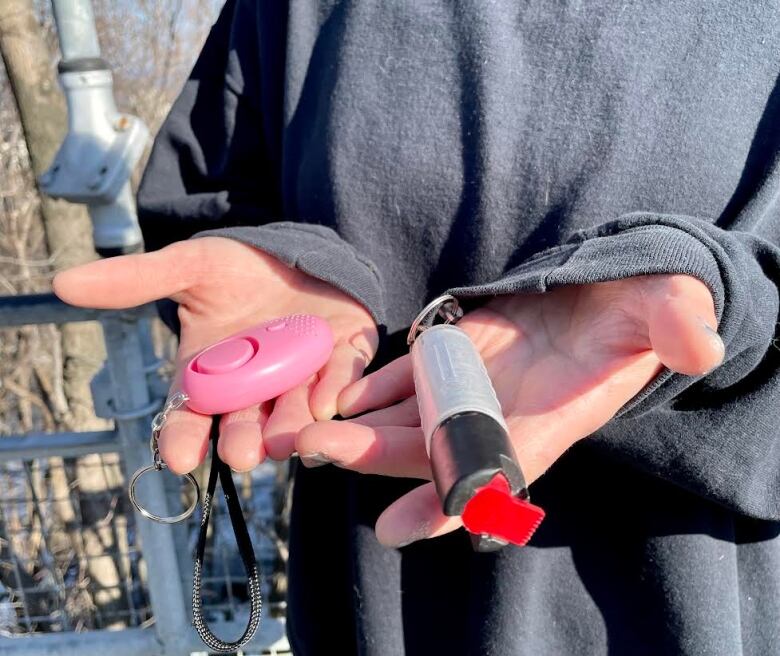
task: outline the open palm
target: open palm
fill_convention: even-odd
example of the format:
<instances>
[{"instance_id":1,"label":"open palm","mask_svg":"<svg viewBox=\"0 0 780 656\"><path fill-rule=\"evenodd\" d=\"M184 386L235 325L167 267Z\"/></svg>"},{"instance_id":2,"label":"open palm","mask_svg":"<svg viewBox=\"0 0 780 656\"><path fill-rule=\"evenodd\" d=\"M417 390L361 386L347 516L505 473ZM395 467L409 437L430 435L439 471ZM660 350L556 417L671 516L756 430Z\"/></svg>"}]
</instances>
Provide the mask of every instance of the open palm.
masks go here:
<instances>
[{"instance_id":1,"label":"open palm","mask_svg":"<svg viewBox=\"0 0 780 656\"><path fill-rule=\"evenodd\" d=\"M573 443L598 429L657 375L663 366L684 374L697 375L714 368L723 358L723 344L715 332L716 320L711 294L701 282L688 276L657 275L598 284L566 287L541 295L498 296L483 308L467 314L458 325L468 333L483 357L504 411L513 444L528 483L536 479ZM431 479L418 413L409 356L405 356L344 390L338 403L342 415L349 416L373 410L349 422L325 422L305 428L297 441L298 450L307 465L331 462L360 472ZM377 534L384 544L395 545L453 530L460 524L457 518L444 517L432 483L411 491L388 508L377 522Z\"/></svg>"},{"instance_id":2,"label":"open palm","mask_svg":"<svg viewBox=\"0 0 780 656\"><path fill-rule=\"evenodd\" d=\"M359 378L376 351L377 331L369 312L347 295L328 284L289 267L264 252L231 239L208 237L174 244L160 251L92 262L58 274L54 281L54 291L67 303L94 308L125 308L168 297L179 303L181 337L177 360L177 372L172 389L176 391L182 367L191 356L211 343L263 321L293 313L315 314L329 321L337 342L330 360L316 378L272 402L228 414L222 417L219 446L221 458L237 471L252 469L268 454L276 458L288 457L293 450L295 436L304 425L316 419L328 419L336 413L336 399L345 386ZM211 418L184 409L170 413L159 442L162 458L176 474L194 470L206 455Z\"/></svg>"}]
</instances>

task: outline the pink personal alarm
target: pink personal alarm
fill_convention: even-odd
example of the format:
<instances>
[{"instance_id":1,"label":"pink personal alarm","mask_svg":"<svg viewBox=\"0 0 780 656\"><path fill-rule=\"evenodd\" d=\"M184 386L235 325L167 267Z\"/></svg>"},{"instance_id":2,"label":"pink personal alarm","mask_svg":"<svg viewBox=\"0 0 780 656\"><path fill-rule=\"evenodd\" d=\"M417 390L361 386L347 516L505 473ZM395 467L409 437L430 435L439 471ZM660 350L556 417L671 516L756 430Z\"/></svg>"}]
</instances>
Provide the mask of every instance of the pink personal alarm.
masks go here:
<instances>
[{"instance_id":1,"label":"pink personal alarm","mask_svg":"<svg viewBox=\"0 0 780 656\"><path fill-rule=\"evenodd\" d=\"M331 355L334 345L333 334L326 320L310 315L291 315L254 326L206 348L191 359L185 369L182 383L188 407L195 412L210 415L222 414L245 408L272 399L301 384L323 367Z\"/></svg>"}]
</instances>

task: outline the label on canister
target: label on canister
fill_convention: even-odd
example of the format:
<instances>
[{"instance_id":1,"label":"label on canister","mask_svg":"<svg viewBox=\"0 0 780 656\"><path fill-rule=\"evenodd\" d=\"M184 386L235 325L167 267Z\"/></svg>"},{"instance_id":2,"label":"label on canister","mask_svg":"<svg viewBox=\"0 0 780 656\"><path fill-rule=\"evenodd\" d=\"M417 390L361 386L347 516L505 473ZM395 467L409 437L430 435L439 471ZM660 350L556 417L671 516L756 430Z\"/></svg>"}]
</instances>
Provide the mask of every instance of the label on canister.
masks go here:
<instances>
[{"instance_id":1,"label":"label on canister","mask_svg":"<svg viewBox=\"0 0 780 656\"><path fill-rule=\"evenodd\" d=\"M416 339L411 350L415 387L422 427L426 442L426 448L430 454L430 439L437 427L451 416L465 412L478 412L494 418L501 426L508 430L497 398L481 357L467 334L454 325L437 325L423 331Z\"/></svg>"}]
</instances>

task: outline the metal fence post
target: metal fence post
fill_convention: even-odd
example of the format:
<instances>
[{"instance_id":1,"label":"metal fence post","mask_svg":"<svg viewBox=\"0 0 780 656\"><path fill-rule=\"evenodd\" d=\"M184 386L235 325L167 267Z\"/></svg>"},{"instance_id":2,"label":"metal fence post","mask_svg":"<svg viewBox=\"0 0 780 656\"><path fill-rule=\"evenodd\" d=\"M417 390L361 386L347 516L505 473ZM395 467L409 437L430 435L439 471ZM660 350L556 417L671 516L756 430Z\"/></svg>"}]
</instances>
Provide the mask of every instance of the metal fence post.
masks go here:
<instances>
[{"instance_id":1,"label":"metal fence post","mask_svg":"<svg viewBox=\"0 0 780 656\"><path fill-rule=\"evenodd\" d=\"M114 407L120 418L115 420L121 446L126 476L149 462L148 440L150 415L154 413L145 370L144 347L137 322L116 318L107 318L102 323L104 332ZM136 514L138 530L141 536L147 569L148 587L154 613L156 634L166 654L184 654L191 627L178 562L173 527L148 521ZM168 504L161 476L147 476L143 486L159 503L164 514L172 514L164 507Z\"/></svg>"},{"instance_id":2,"label":"metal fence post","mask_svg":"<svg viewBox=\"0 0 780 656\"><path fill-rule=\"evenodd\" d=\"M101 54L91 0L60 0L52 3L63 60L72 60L88 58L99 59Z\"/></svg>"}]
</instances>

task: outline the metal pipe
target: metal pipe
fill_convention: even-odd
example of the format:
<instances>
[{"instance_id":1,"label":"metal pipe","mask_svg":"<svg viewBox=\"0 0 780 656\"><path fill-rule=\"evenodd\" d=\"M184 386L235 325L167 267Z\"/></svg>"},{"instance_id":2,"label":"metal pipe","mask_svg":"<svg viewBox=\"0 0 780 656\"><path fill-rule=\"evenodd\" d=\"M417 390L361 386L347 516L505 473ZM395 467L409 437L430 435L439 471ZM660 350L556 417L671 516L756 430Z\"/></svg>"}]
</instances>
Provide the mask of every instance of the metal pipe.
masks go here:
<instances>
[{"instance_id":1,"label":"metal pipe","mask_svg":"<svg viewBox=\"0 0 780 656\"><path fill-rule=\"evenodd\" d=\"M148 129L139 118L118 111L114 100L112 75L109 65L101 57L91 0L52 0L62 57L58 67L60 80L68 105L68 131L50 167L39 178L40 189L50 196L87 205L93 224L93 236L96 249L103 257L140 251L142 241L130 179L131 173L141 157L149 137Z\"/></svg>"},{"instance_id":2,"label":"metal pipe","mask_svg":"<svg viewBox=\"0 0 780 656\"><path fill-rule=\"evenodd\" d=\"M52 0L53 10L60 43L60 47L64 61L83 59L96 59L102 57L95 24L95 20L91 0Z\"/></svg>"},{"instance_id":3,"label":"metal pipe","mask_svg":"<svg viewBox=\"0 0 780 656\"><path fill-rule=\"evenodd\" d=\"M179 567L173 527L146 521L138 515L136 525L141 537L148 575L148 587L154 613L157 636L165 654L186 653L182 645L190 629L189 612L184 600L188 597L179 574ZM102 321L106 347L111 390L114 408L120 416L150 403L151 398L144 366L149 350L143 343L142 333L136 321L109 318ZM127 481L135 470L149 463L149 453L146 447L150 429L150 417L138 417L130 419L116 419L116 427L122 448L124 472ZM148 476L145 485L147 491L162 507L161 514L171 514L162 476Z\"/></svg>"},{"instance_id":4,"label":"metal pipe","mask_svg":"<svg viewBox=\"0 0 780 656\"><path fill-rule=\"evenodd\" d=\"M124 184L116 198L110 203L91 203L87 206L93 225L93 233L95 238L96 248L100 254L106 257L136 252L141 249L142 237L137 218L137 213L134 195L129 178Z\"/></svg>"},{"instance_id":5,"label":"metal pipe","mask_svg":"<svg viewBox=\"0 0 780 656\"><path fill-rule=\"evenodd\" d=\"M57 324L98 320L102 318L123 318L128 320L143 317L148 318L157 317L155 304L149 304L125 310L102 310L76 307L65 303L51 293L13 296L0 296L0 326L9 327L28 325L37 325L50 323Z\"/></svg>"},{"instance_id":6,"label":"metal pipe","mask_svg":"<svg viewBox=\"0 0 780 656\"><path fill-rule=\"evenodd\" d=\"M104 656L108 653L112 656L162 656L163 650L157 639L153 630L132 628L119 631L98 631L40 634L28 635L20 637L0 637L0 652L5 656L60 656L64 654L77 654L81 656Z\"/></svg>"},{"instance_id":7,"label":"metal pipe","mask_svg":"<svg viewBox=\"0 0 780 656\"><path fill-rule=\"evenodd\" d=\"M15 460L29 460L56 456L63 457L75 457L95 453L106 453L119 451L119 445L115 432L108 431L76 432L48 433L34 433L30 434L5 436L0 439L0 462Z\"/></svg>"}]
</instances>

